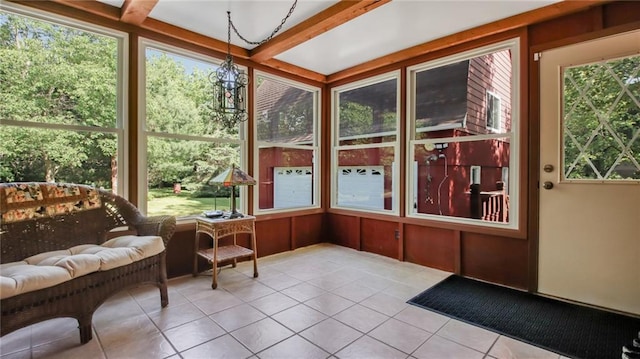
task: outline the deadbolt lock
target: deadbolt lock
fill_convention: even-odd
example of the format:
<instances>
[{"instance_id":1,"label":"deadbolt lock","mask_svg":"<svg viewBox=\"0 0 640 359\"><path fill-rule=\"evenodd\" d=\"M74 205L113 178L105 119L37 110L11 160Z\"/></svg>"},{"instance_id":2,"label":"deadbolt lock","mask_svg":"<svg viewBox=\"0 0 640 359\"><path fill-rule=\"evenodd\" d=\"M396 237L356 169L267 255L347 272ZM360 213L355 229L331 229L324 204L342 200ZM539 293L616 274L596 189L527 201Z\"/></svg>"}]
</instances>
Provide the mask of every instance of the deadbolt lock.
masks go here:
<instances>
[{"instance_id":1,"label":"deadbolt lock","mask_svg":"<svg viewBox=\"0 0 640 359\"><path fill-rule=\"evenodd\" d=\"M550 164L546 164L543 168L544 172L550 173L551 172L554 170L554 166Z\"/></svg>"}]
</instances>

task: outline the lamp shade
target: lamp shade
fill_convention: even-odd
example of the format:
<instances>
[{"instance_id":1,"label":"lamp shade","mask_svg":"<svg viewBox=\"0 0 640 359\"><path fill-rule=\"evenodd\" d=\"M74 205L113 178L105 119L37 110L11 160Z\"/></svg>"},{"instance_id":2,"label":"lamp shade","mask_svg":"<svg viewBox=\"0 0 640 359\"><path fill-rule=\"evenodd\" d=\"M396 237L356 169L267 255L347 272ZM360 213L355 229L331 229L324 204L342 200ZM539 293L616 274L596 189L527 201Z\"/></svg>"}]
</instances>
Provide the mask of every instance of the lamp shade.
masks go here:
<instances>
[{"instance_id":1,"label":"lamp shade","mask_svg":"<svg viewBox=\"0 0 640 359\"><path fill-rule=\"evenodd\" d=\"M249 185L256 185L256 180L240 169L233 164L232 167L224 171L218 175L208 181L208 184L220 184L224 186Z\"/></svg>"}]
</instances>

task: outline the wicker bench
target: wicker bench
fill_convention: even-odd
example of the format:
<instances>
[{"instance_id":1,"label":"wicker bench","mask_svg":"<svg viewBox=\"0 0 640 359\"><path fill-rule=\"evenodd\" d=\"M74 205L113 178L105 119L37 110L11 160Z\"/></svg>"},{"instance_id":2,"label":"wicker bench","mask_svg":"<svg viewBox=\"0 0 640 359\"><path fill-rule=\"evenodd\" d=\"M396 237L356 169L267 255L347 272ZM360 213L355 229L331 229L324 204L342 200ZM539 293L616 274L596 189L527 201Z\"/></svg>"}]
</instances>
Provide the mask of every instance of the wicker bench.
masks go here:
<instances>
[{"instance_id":1,"label":"wicker bench","mask_svg":"<svg viewBox=\"0 0 640 359\"><path fill-rule=\"evenodd\" d=\"M56 183L0 183L0 282L1 336L32 324L57 317L72 317L78 320L81 344L92 340L92 317L94 312L108 297L128 287L143 284L153 284L159 288L161 307L168 306L165 249L175 229L175 216L144 217L130 202L110 192L83 185Z\"/></svg>"}]
</instances>

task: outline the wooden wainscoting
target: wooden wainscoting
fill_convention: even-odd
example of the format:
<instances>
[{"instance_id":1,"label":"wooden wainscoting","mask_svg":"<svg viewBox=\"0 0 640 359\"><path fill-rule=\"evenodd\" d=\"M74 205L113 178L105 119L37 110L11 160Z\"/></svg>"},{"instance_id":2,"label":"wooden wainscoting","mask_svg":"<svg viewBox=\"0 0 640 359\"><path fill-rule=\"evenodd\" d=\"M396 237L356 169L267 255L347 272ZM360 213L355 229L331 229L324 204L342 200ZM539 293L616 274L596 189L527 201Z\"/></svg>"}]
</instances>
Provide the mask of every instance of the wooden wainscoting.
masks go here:
<instances>
[{"instance_id":1,"label":"wooden wainscoting","mask_svg":"<svg viewBox=\"0 0 640 359\"><path fill-rule=\"evenodd\" d=\"M467 276L522 289L528 289L528 241L523 239L496 236L484 234L462 232L461 237L461 274Z\"/></svg>"},{"instance_id":2,"label":"wooden wainscoting","mask_svg":"<svg viewBox=\"0 0 640 359\"><path fill-rule=\"evenodd\" d=\"M455 272L456 252L456 234L454 230L406 224L404 228L404 257L406 261L451 272Z\"/></svg>"}]
</instances>

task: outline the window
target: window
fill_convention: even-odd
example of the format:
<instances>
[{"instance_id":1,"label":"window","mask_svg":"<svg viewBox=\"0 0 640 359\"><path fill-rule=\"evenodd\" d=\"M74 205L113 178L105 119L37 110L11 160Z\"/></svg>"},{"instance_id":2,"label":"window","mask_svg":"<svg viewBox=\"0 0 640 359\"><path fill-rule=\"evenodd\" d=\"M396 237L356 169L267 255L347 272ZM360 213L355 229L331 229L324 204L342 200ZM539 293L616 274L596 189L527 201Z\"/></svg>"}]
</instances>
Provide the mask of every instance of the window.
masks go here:
<instances>
[{"instance_id":1,"label":"window","mask_svg":"<svg viewBox=\"0 0 640 359\"><path fill-rule=\"evenodd\" d=\"M125 105L124 90L126 86L126 35L122 33L28 9L3 1L0 5L0 103L0 182L31 181L71 182L98 186L120 194L126 193L124 186L125 132Z\"/></svg>"},{"instance_id":2,"label":"window","mask_svg":"<svg viewBox=\"0 0 640 359\"><path fill-rule=\"evenodd\" d=\"M333 121L332 186L333 190L332 207L355 209L376 212L398 213L398 199L396 195L398 183L398 162L399 73L395 72L333 89L332 101Z\"/></svg>"},{"instance_id":3,"label":"window","mask_svg":"<svg viewBox=\"0 0 640 359\"><path fill-rule=\"evenodd\" d=\"M491 130L496 132L500 132L501 124L502 120L501 115L501 100L499 96L487 90L486 100L487 98L486 114L487 128Z\"/></svg>"},{"instance_id":4,"label":"window","mask_svg":"<svg viewBox=\"0 0 640 359\"><path fill-rule=\"evenodd\" d=\"M562 67L562 130L562 180L567 181L602 181L610 183L626 181L640 182L640 121L638 120L640 111L640 56L633 55L606 60L593 63Z\"/></svg>"},{"instance_id":5,"label":"window","mask_svg":"<svg viewBox=\"0 0 640 359\"><path fill-rule=\"evenodd\" d=\"M481 166L471 166L471 177L470 175L471 181L470 183L471 185L476 184L480 185L481 183Z\"/></svg>"},{"instance_id":6,"label":"window","mask_svg":"<svg viewBox=\"0 0 640 359\"><path fill-rule=\"evenodd\" d=\"M148 189L140 193L140 208L149 215L171 214L182 218L200 214L206 210L228 210L230 206L230 189L209 183L210 179L234 165L245 169L245 142L243 138L245 123L230 129L212 119L212 87L207 76L217 68L216 60L148 40L141 40L140 53L142 82L145 86L140 86L141 106L140 157L140 189ZM235 188L239 192L238 209L246 208L246 187Z\"/></svg>"},{"instance_id":7,"label":"window","mask_svg":"<svg viewBox=\"0 0 640 359\"><path fill-rule=\"evenodd\" d=\"M255 163L258 185L253 189L257 192L256 213L291 209L312 208L319 208L319 160L319 151L317 127L319 115L319 97L320 89L264 73L256 72L254 87L256 122L256 137L257 141Z\"/></svg>"},{"instance_id":8,"label":"window","mask_svg":"<svg viewBox=\"0 0 640 359\"><path fill-rule=\"evenodd\" d=\"M517 212L506 213L509 208L516 209L517 196L512 195L507 197L504 191L510 168L514 168L513 174L517 174L518 142L517 132L518 120L518 83L519 47L518 40L514 39L408 68L408 139L408 169L412 172L407 177L407 213L409 217L425 218L456 223L470 223L499 227L518 228ZM493 206L483 205L488 201L506 203L499 216L482 212ZM518 194L517 180L510 181L512 194Z\"/></svg>"}]
</instances>

